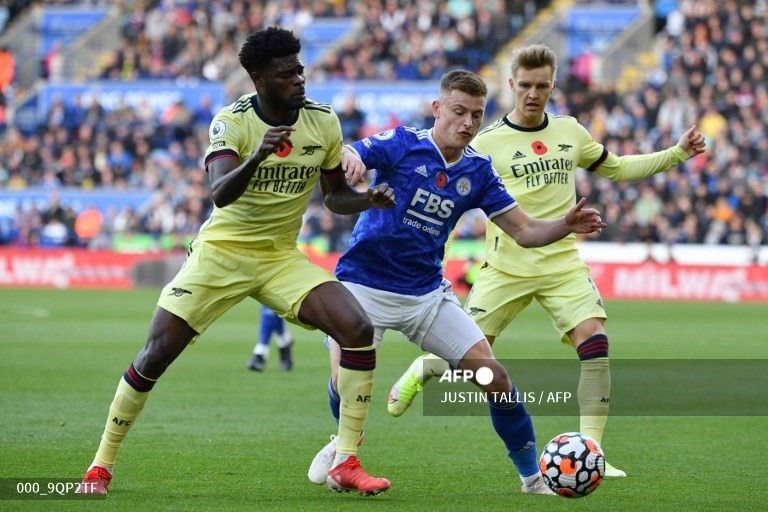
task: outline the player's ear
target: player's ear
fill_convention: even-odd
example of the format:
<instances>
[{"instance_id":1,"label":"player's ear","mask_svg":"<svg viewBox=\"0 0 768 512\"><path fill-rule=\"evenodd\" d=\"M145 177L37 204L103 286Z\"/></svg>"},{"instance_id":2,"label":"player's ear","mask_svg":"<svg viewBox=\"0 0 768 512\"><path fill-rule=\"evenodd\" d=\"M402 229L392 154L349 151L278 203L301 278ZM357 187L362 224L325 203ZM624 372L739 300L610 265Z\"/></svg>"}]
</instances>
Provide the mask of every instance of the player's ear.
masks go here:
<instances>
[{"instance_id":1,"label":"player's ear","mask_svg":"<svg viewBox=\"0 0 768 512\"><path fill-rule=\"evenodd\" d=\"M439 118L440 108L440 101L438 100L433 100L432 105L432 109L434 118Z\"/></svg>"},{"instance_id":2,"label":"player's ear","mask_svg":"<svg viewBox=\"0 0 768 512\"><path fill-rule=\"evenodd\" d=\"M263 76L260 72L256 71L254 71L250 73L250 75L251 79L255 86L257 90L263 88Z\"/></svg>"}]
</instances>

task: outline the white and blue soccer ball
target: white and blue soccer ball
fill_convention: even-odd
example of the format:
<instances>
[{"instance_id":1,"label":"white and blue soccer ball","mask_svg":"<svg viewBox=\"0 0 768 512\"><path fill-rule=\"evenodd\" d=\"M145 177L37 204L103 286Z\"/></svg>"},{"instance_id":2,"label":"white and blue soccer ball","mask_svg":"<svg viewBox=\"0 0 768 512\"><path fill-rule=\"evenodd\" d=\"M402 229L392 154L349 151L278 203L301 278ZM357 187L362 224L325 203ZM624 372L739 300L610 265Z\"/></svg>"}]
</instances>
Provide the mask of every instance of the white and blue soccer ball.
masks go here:
<instances>
[{"instance_id":1,"label":"white and blue soccer ball","mask_svg":"<svg viewBox=\"0 0 768 512\"><path fill-rule=\"evenodd\" d=\"M605 458L602 450L598 443L588 435L577 432L569 432L555 436L545 447L539 460L539 464L545 483L558 495L569 498L577 498L585 496L593 492L601 483L605 475Z\"/></svg>"}]
</instances>

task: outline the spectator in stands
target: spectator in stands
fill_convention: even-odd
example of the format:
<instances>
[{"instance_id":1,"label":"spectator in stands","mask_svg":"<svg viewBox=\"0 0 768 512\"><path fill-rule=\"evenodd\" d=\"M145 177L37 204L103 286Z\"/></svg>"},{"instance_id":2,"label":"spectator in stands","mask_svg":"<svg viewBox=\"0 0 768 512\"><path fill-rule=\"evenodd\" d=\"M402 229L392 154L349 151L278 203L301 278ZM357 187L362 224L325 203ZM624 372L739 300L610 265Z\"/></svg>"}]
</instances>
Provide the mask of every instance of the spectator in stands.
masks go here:
<instances>
[{"instance_id":1,"label":"spectator in stands","mask_svg":"<svg viewBox=\"0 0 768 512\"><path fill-rule=\"evenodd\" d=\"M7 122L7 101L4 92L0 90L0 138L6 132L8 120ZM0 172L0 183L2 183L3 179Z\"/></svg>"},{"instance_id":2,"label":"spectator in stands","mask_svg":"<svg viewBox=\"0 0 768 512\"><path fill-rule=\"evenodd\" d=\"M55 40L51 48L45 56L43 60L43 78L52 81L61 81L63 78L64 67L63 44L61 40Z\"/></svg>"},{"instance_id":3,"label":"spectator in stands","mask_svg":"<svg viewBox=\"0 0 768 512\"><path fill-rule=\"evenodd\" d=\"M0 34L2 33L7 23L11 16L11 12L7 5L7 0L0 0Z\"/></svg>"},{"instance_id":4,"label":"spectator in stands","mask_svg":"<svg viewBox=\"0 0 768 512\"><path fill-rule=\"evenodd\" d=\"M110 169L114 174L116 179L122 182L127 182L132 171L133 163L133 157L127 150L123 142L117 139L110 142L107 158L107 162Z\"/></svg>"},{"instance_id":5,"label":"spectator in stands","mask_svg":"<svg viewBox=\"0 0 768 512\"><path fill-rule=\"evenodd\" d=\"M342 131L345 141L351 141L361 138L362 129L365 122L364 114L357 107L357 100L354 94L349 94L344 98L342 106L338 111L338 115L341 125Z\"/></svg>"},{"instance_id":6,"label":"spectator in stands","mask_svg":"<svg viewBox=\"0 0 768 512\"><path fill-rule=\"evenodd\" d=\"M183 100L178 100L167 107L162 113L160 119L160 124L164 126L168 129L169 141L173 140L180 141L191 135L191 128L195 119L195 115L185 103Z\"/></svg>"},{"instance_id":7,"label":"spectator in stands","mask_svg":"<svg viewBox=\"0 0 768 512\"><path fill-rule=\"evenodd\" d=\"M7 92L14 80L16 68L15 59L13 54L7 47L0 47L0 93ZM0 28L0 32L2 32L2 28Z\"/></svg>"},{"instance_id":8,"label":"spectator in stands","mask_svg":"<svg viewBox=\"0 0 768 512\"><path fill-rule=\"evenodd\" d=\"M212 101L210 95L202 95L200 99L199 103L195 109L192 116L193 125L197 128L204 128L205 130L209 127L214 115L212 108Z\"/></svg>"}]
</instances>

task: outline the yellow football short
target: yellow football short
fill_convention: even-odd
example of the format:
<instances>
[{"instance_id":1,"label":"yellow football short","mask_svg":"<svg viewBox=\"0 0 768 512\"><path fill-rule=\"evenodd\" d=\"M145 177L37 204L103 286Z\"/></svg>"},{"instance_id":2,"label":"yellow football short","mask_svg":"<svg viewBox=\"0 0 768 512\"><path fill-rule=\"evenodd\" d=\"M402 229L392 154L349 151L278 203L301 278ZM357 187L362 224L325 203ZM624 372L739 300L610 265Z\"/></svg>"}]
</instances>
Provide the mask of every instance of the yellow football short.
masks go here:
<instances>
[{"instance_id":1,"label":"yellow football short","mask_svg":"<svg viewBox=\"0 0 768 512\"><path fill-rule=\"evenodd\" d=\"M581 266L573 270L569 271L535 277L519 277L508 274L486 263L480 271L465 304L465 309L476 322L486 336L498 336L520 312L524 310L534 299L538 301L547 313L562 342L570 345L571 341L566 334L584 320L591 318L607 318L601 297L586 266Z\"/></svg>"},{"instance_id":2,"label":"yellow football short","mask_svg":"<svg viewBox=\"0 0 768 512\"><path fill-rule=\"evenodd\" d=\"M183 266L171 282L163 288L157 305L182 318L198 333L202 333L218 318L246 297L252 297L289 321L309 329L313 328L298 321L298 313L303 300L311 290L325 282L336 281L335 277L325 269L310 263L309 258L297 248L276 250L272 249L247 249L237 246L206 242L196 239L192 244Z\"/></svg>"}]
</instances>

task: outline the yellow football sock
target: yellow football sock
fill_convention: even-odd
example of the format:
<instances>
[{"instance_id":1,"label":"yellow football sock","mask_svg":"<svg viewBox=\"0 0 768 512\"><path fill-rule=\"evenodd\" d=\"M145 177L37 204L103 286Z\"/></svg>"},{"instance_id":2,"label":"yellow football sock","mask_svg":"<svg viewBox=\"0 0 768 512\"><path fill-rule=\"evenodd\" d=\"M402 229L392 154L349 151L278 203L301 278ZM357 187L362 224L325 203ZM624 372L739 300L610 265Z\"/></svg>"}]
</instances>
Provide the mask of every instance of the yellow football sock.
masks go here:
<instances>
[{"instance_id":1,"label":"yellow football sock","mask_svg":"<svg viewBox=\"0 0 768 512\"><path fill-rule=\"evenodd\" d=\"M610 365L608 357L599 357L581 361L581 371L578 392L578 400L580 412L580 432L584 433L601 443L610 405L610 392L611 384Z\"/></svg>"},{"instance_id":2,"label":"yellow football sock","mask_svg":"<svg viewBox=\"0 0 768 512\"><path fill-rule=\"evenodd\" d=\"M128 431L142 410L147 399L149 393L136 391L122 376L115 392L116 393L110 408L108 417L98 450L95 457L95 462L100 466L111 469L115 463L116 455Z\"/></svg>"},{"instance_id":3,"label":"yellow football sock","mask_svg":"<svg viewBox=\"0 0 768 512\"><path fill-rule=\"evenodd\" d=\"M336 450L338 454L356 455L360 435L369 409L374 379L375 357L375 350L373 345L370 346L357 349L342 348L342 352L338 377L338 391L340 398L340 409L339 426Z\"/></svg>"}]
</instances>

